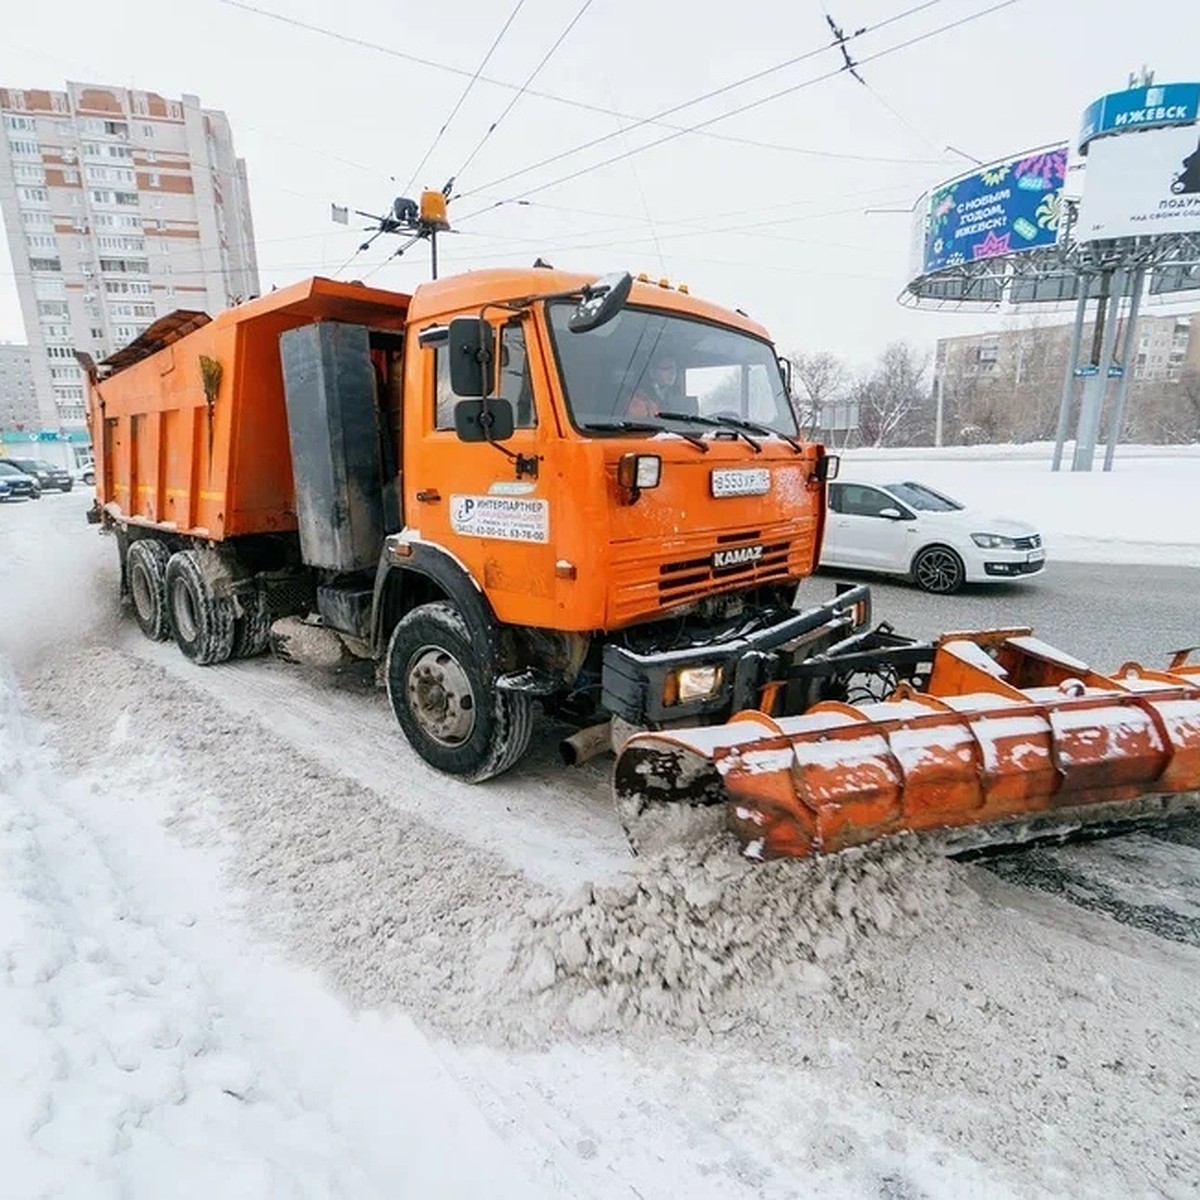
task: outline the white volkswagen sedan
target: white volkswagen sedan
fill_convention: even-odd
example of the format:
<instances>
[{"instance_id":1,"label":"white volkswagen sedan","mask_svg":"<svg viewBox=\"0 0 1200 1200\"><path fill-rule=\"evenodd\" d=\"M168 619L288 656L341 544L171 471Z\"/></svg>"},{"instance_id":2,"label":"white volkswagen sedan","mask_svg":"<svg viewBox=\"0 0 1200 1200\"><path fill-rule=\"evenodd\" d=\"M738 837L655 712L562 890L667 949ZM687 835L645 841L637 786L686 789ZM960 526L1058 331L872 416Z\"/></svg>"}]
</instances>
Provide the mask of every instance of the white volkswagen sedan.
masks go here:
<instances>
[{"instance_id":1,"label":"white volkswagen sedan","mask_svg":"<svg viewBox=\"0 0 1200 1200\"><path fill-rule=\"evenodd\" d=\"M820 566L908 576L925 591L946 594L958 591L963 584L1027 578L1044 570L1046 559L1041 533L1028 524L975 511L929 487L912 481L884 484L839 479L828 484L828 509Z\"/></svg>"}]
</instances>

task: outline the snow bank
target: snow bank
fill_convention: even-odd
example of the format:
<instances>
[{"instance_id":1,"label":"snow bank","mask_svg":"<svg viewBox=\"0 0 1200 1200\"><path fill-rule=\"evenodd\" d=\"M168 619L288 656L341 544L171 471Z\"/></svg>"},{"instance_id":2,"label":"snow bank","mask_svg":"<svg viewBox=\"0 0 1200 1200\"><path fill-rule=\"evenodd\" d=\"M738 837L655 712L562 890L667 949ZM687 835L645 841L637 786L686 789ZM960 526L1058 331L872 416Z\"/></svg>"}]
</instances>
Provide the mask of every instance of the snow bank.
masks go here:
<instances>
[{"instance_id":1,"label":"snow bank","mask_svg":"<svg viewBox=\"0 0 1200 1200\"><path fill-rule=\"evenodd\" d=\"M1200 485L1200 447L1126 447L1116 459L1113 472L1050 471L1052 446L1037 444L1030 446L989 446L893 450L851 450L844 455L842 477L887 482L915 479L944 492L983 514L1027 521L1044 534L1050 560L1146 564L1200 565L1200 530L1189 499ZM1063 463L1069 469L1070 449Z\"/></svg>"}]
</instances>

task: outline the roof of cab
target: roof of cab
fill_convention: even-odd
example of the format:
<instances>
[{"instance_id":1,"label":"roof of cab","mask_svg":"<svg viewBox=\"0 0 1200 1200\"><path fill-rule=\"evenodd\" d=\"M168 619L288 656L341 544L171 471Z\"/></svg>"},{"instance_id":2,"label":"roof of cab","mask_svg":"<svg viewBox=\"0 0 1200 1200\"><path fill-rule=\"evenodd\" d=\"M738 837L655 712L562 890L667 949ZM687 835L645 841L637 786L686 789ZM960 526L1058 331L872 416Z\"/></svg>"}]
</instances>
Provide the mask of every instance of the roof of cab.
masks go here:
<instances>
[{"instance_id":1,"label":"roof of cab","mask_svg":"<svg viewBox=\"0 0 1200 1200\"><path fill-rule=\"evenodd\" d=\"M491 268L461 273L420 284L415 290L409 312L409 320L420 321L483 306L486 301L522 299L578 290L596 281L598 275L543 268ZM633 305L666 309L740 329L755 336L770 340L766 328L748 317L672 287L648 281L635 280L629 302Z\"/></svg>"}]
</instances>

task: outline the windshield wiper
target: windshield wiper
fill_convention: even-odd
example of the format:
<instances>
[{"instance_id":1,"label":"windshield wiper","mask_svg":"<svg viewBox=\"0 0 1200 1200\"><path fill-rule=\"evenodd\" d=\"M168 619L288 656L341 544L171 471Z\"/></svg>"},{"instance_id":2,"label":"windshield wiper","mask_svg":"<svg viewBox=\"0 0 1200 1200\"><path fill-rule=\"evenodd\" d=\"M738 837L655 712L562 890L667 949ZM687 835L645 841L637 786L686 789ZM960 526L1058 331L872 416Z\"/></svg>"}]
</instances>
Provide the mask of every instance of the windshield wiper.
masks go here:
<instances>
[{"instance_id":1,"label":"windshield wiper","mask_svg":"<svg viewBox=\"0 0 1200 1200\"><path fill-rule=\"evenodd\" d=\"M761 446L742 428L741 423L731 418L724 417L720 418L689 413L670 411L665 411L658 414L661 418L704 425L711 427L729 429L742 438L749 444L755 453L761 453Z\"/></svg>"},{"instance_id":2,"label":"windshield wiper","mask_svg":"<svg viewBox=\"0 0 1200 1200\"><path fill-rule=\"evenodd\" d=\"M652 422L623 420L607 422L587 422L580 425L583 430L594 432L625 432L629 433L662 432L671 433L684 439L704 453L708 453L709 447L697 436L680 431L670 429L664 425Z\"/></svg>"},{"instance_id":3,"label":"windshield wiper","mask_svg":"<svg viewBox=\"0 0 1200 1200\"><path fill-rule=\"evenodd\" d=\"M773 435L785 441L797 453L803 453L803 447L800 442L790 435L772 427L733 416L723 416L704 419L731 426L740 430L748 430L765 436ZM682 414L671 414L663 413L662 416L679 416Z\"/></svg>"}]
</instances>

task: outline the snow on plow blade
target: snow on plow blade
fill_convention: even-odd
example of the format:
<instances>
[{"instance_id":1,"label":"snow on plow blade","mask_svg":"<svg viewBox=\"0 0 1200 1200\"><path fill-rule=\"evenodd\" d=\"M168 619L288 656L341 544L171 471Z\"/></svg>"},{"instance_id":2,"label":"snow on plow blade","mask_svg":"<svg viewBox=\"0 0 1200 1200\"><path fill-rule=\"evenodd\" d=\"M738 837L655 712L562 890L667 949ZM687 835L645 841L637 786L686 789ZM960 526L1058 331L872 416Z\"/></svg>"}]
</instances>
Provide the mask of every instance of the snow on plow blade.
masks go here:
<instances>
[{"instance_id":1,"label":"snow on plow blade","mask_svg":"<svg viewBox=\"0 0 1200 1200\"><path fill-rule=\"evenodd\" d=\"M931 674L923 691L902 684L887 701L854 706L829 700L791 718L752 711L739 714L724 726L637 734L623 746L613 780L617 807L634 852L651 852L695 830L726 826L739 838L747 857L766 858L828 854L897 834L938 831L948 852L1109 827L1200 808L1200 666L1181 651L1163 672L1128 663L1108 677L1020 631L945 635L936 645Z\"/></svg>"}]
</instances>

